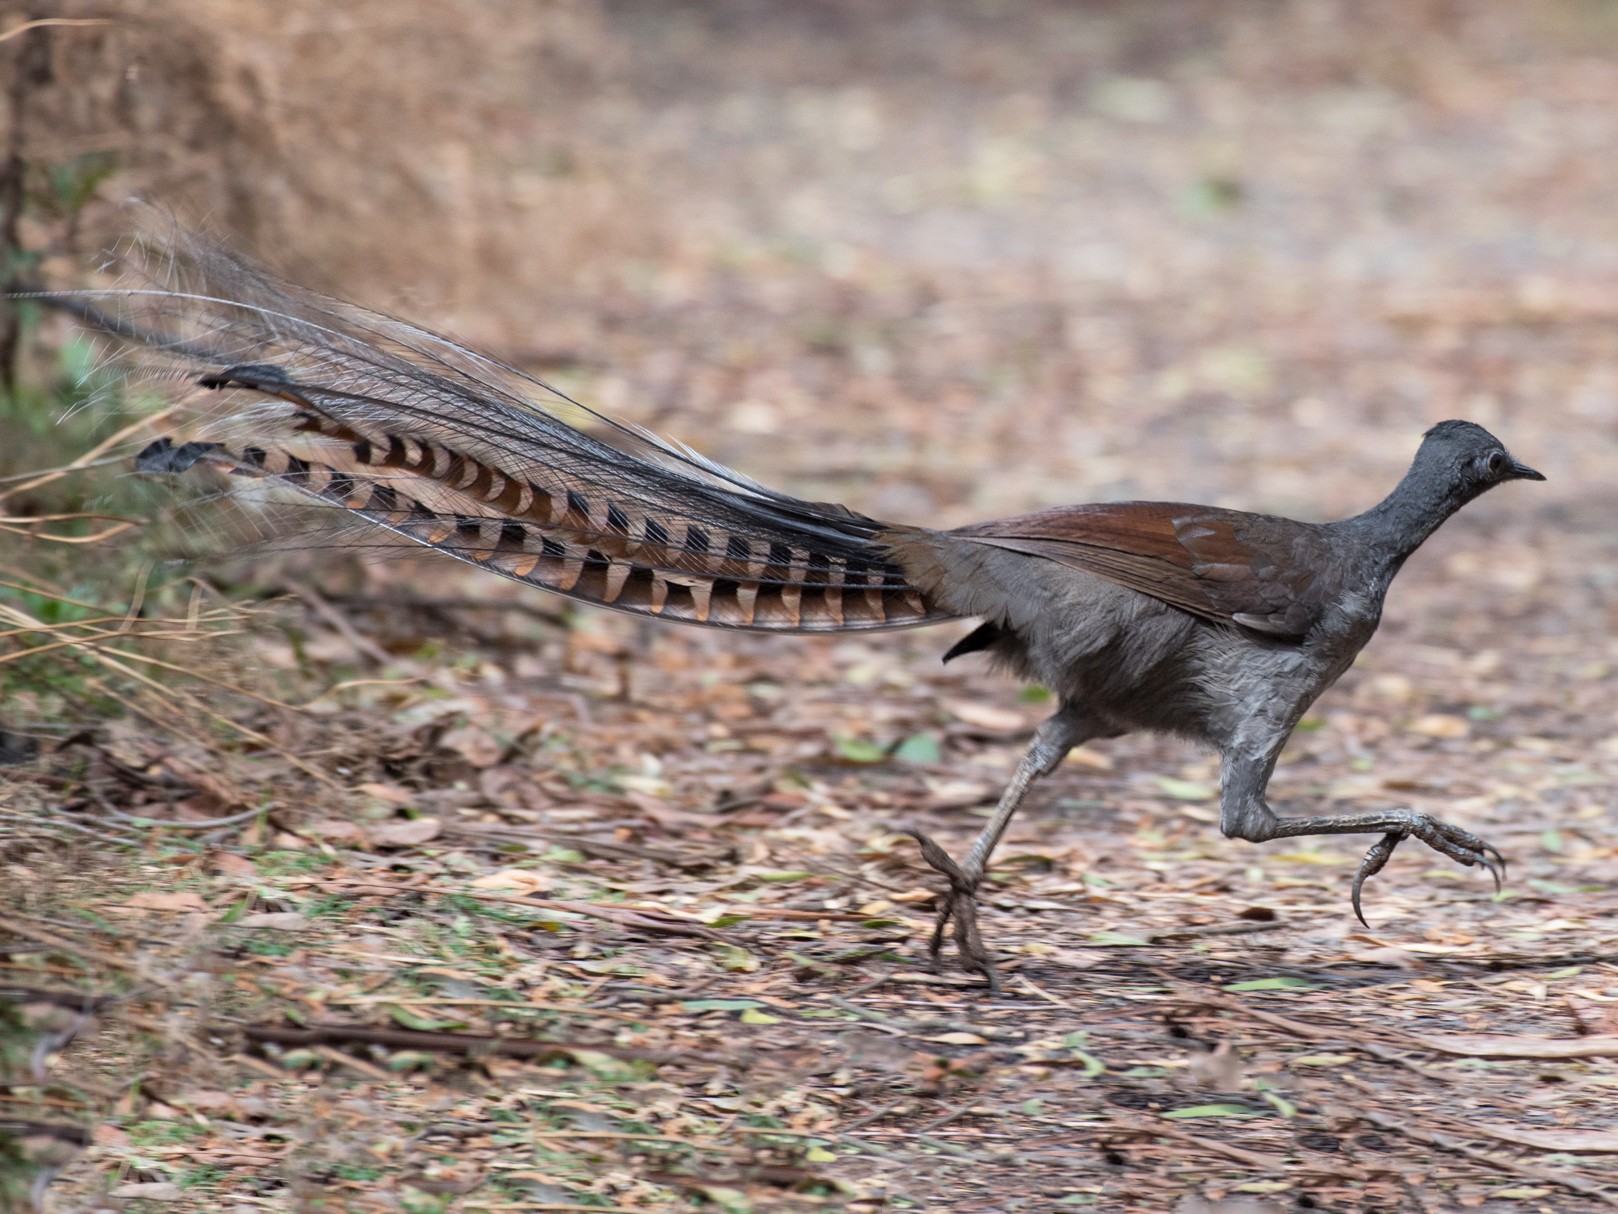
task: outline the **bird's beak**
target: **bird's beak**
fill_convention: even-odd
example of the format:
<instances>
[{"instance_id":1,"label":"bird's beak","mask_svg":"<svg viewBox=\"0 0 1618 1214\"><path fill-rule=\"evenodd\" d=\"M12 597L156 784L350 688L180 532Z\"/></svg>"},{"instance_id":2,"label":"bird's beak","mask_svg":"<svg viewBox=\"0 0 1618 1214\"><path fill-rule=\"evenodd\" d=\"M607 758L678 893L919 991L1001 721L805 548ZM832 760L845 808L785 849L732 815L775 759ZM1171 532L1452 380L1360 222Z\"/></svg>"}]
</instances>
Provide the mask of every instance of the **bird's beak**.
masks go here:
<instances>
[{"instance_id":1,"label":"bird's beak","mask_svg":"<svg viewBox=\"0 0 1618 1214\"><path fill-rule=\"evenodd\" d=\"M1511 467L1509 471L1508 479L1524 479L1538 481L1545 481L1546 477L1536 470L1524 464L1512 457Z\"/></svg>"}]
</instances>

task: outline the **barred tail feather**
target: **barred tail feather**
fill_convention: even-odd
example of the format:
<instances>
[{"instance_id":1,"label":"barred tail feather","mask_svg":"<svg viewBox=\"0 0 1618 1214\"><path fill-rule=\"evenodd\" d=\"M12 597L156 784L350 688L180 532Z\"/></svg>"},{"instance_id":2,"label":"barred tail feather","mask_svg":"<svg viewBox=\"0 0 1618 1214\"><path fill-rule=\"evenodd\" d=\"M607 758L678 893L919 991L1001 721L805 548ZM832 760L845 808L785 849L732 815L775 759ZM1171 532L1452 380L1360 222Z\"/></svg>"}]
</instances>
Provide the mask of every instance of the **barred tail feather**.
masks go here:
<instances>
[{"instance_id":1,"label":"barred tail feather","mask_svg":"<svg viewBox=\"0 0 1618 1214\"><path fill-rule=\"evenodd\" d=\"M168 254L170 271L201 276L200 290L157 288L103 294L127 305L117 333L199 371L199 350L218 358L196 382L217 392L194 441L158 439L136 457L139 472L180 474L202 462L233 475L268 480L421 545L518 581L609 608L711 626L768 631L821 632L909 627L954 617L908 580L879 539L884 525L839 506L807 502L772 490L688 450L596 414L527 375L429 332L287 286L209 246L183 242ZM601 441L563 416L602 422L614 441Z\"/></svg>"}]
</instances>

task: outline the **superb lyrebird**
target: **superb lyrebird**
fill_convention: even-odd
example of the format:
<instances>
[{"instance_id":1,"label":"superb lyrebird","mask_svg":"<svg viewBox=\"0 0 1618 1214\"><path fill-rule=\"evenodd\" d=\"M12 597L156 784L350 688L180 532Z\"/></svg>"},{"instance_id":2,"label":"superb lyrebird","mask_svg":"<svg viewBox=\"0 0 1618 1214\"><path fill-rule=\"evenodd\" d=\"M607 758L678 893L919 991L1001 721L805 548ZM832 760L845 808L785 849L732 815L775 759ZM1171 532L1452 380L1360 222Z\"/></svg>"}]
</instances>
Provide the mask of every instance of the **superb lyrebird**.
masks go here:
<instances>
[{"instance_id":1,"label":"superb lyrebird","mask_svg":"<svg viewBox=\"0 0 1618 1214\"><path fill-rule=\"evenodd\" d=\"M174 474L201 465L276 483L415 543L512 579L625 612L721 628L789 632L877 631L972 617L983 622L944 657L983 650L1009 671L1053 689L1060 707L1038 730L990 821L960 864L918 832L925 859L949 881L930 948L935 956L951 923L964 965L997 980L977 927L976 894L990 856L1029 787L1082 741L1144 730L1175 734L1213 747L1222 759L1222 831L1253 842L1310 834L1377 833L1352 883L1356 915L1363 883L1411 836L1460 863L1503 873L1499 852L1469 832L1410 809L1327 816L1277 816L1264 799L1281 747L1311 703L1345 671L1377 628L1387 588L1407 557L1450 515L1480 493L1511 479L1543 480L1479 425L1446 420L1426 432L1408 473L1384 500L1352 518L1321 524L1182 503L1134 502L1072 506L949 530L882 522L837 505L809 502L765 487L688 449L593 413L518 370L426 330L285 284L215 247L183 240L170 254L170 273L186 283L79 296L67 303L84 318L146 349L202 387L194 424L181 441L159 437L135 458L142 471ZM586 416L604 427L600 438L567 420Z\"/></svg>"}]
</instances>

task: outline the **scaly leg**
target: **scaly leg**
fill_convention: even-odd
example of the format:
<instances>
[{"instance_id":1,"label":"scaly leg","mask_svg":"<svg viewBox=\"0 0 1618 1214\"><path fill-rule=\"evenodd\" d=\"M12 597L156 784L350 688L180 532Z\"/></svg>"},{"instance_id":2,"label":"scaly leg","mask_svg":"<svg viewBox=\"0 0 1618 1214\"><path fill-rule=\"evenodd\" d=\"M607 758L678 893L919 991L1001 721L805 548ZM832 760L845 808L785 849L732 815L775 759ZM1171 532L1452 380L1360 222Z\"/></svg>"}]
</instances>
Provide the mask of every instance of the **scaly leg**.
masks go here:
<instances>
[{"instance_id":1,"label":"scaly leg","mask_svg":"<svg viewBox=\"0 0 1618 1214\"><path fill-rule=\"evenodd\" d=\"M975 840L963 864L957 865L939 845L918 830L906 831L917 840L927 863L945 876L949 883L929 946L929 956L936 965L946 930L953 920L954 936L964 969L984 974L992 992L999 993L997 973L978 929L976 895L990 857L1032 783L1055 769L1074 745L1103 734L1067 703L1057 714L1042 723L997 806L994 815Z\"/></svg>"},{"instance_id":2,"label":"scaly leg","mask_svg":"<svg viewBox=\"0 0 1618 1214\"><path fill-rule=\"evenodd\" d=\"M1222 831L1228 836L1255 842L1291 837L1355 833L1382 833L1382 837L1370 848L1355 874L1350 897L1356 918L1368 927L1360 905L1364 882L1382 870L1401 841L1413 837L1464 866L1483 866L1492 875L1497 892L1501 888L1506 862L1495 847L1467 831L1420 812L1401 809L1319 817L1277 816L1266 804L1263 793L1276 759L1272 755L1261 758L1227 757L1223 778Z\"/></svg>"}]
</instances>

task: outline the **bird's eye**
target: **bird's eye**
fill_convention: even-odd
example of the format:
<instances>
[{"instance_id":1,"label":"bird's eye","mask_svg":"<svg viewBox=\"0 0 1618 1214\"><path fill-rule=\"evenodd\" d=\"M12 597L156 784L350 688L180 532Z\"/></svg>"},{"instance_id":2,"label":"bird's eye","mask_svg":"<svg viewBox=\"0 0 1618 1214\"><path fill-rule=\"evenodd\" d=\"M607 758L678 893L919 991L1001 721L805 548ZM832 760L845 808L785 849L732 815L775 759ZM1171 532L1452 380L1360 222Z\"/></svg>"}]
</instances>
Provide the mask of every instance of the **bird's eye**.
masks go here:
<instances>
[{"instance_id":1,"label":"bird's eye","mask_svg":"<svg viewBox=\"0 0 1618 1214\"><path fill-rule=\"evenodd\" d=\"M1496 450L1489 455L1487 461L1487 470L1491 476L1500 476L1507 468L1507 458L1503 452Z\"/></svg>"}]
</instances>

